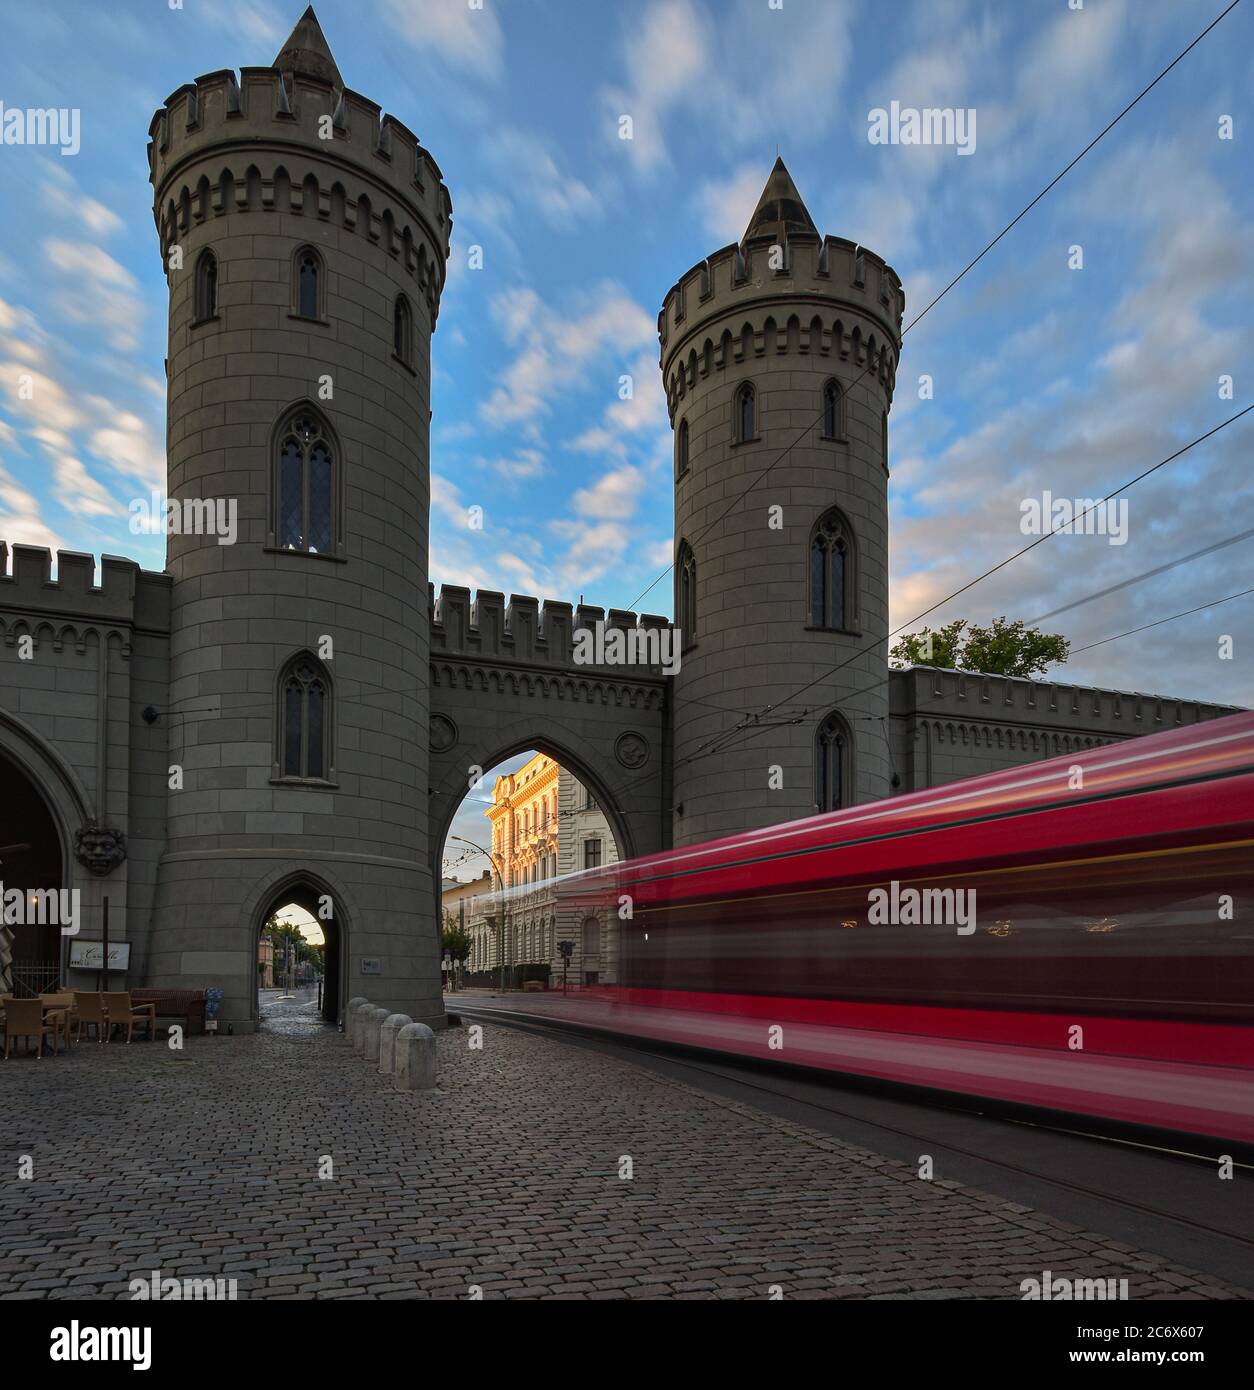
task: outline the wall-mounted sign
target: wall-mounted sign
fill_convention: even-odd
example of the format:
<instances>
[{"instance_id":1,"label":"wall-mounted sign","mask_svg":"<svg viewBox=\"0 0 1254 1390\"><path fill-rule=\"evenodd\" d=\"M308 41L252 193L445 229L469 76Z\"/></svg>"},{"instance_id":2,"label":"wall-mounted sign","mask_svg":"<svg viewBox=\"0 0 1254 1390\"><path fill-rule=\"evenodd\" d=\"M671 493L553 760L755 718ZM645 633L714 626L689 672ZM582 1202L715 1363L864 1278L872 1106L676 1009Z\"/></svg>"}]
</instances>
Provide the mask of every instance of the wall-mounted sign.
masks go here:
<instances>
[{"instance_id":1,"label":"wall-mounted sign","mask_svg":"<svg viewBox=\"0 0 1254 1390\"><path fill-rule=\"evenodd\" d=\"M103 969L103 942L78 939L71 940L69 966L74 969L99 970ZM130 942L111 942L109 949L109 970L125 971L129 968Z\"/></svg>"},{"instance_id":2,"label":"wall-mounted sign","mask_svg":"<svg viewBox=\"0 0 1254 1390\"><path fill-rule=\"evenodd\" d=\"M377 975L381 974L381 960L378 958L361 958L361 971L362 975Z\"/></svg>"}]
</instances>

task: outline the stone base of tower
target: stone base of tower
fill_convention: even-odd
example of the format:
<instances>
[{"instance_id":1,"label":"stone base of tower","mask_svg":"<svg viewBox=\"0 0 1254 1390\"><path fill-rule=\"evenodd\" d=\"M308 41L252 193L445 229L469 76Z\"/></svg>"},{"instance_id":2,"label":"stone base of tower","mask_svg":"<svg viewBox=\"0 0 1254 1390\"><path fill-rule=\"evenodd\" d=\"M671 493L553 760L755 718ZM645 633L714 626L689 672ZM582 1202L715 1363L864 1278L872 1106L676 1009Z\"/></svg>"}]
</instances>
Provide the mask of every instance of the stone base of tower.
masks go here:
<instances>
[{"instance_id":1,"label":"stone base of tower","mask_svg":"<svg viewBox=\"0 0 1254 1390\"><path fill-rule=\"evenodd\" d=\"M249 1032L257 1026L258 947L261 928L270 914L293 901L317 917L326 937L325 996L327 1019L341 1018L347 1000L358 995L434 1028L445 1026L433 889L429 872L396 859L327 852L304 854L285 849L232 849L168 854L161 863L151 930L147 943L144 987L224 990L218 1031Z\"/></svg>"}]
</instances>

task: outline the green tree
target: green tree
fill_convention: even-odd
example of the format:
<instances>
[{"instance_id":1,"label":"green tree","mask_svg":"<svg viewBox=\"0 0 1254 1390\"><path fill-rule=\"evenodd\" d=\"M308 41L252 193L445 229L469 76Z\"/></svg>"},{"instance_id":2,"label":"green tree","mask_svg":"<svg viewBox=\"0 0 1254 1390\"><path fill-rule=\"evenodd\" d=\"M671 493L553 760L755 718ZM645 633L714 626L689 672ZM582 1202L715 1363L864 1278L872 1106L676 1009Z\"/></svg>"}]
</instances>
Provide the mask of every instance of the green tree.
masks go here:
<instances>
[{"instance_id":1,"label":"green tree","mask_svg":"<svg viewBox=\"0 0 1254 1390\"><path fill-rule=\"evenodd\" d=\"M926 627L899 640L890 651L890 658L895 666L921 665L1007 676L1021 677L1042 673L1051 666L1063 664L1070 655L1070 642L1060 634L1048 634L1026 626L1022 620L1009 621L1003 614L987 626L956 620L933 632Z\"/></svg>"},{"instance_id":2,"label":"green tree","mask_svg":"<svg viewBox=\"0 0 1254 1390\"><path fill-rule=\"evenodd\" d=\"M469 957L472 945L470 934L463 928L453 924L447 916L441 937L442 954L446 954L455 962L464 963Z\"/></svg>"}]
</instances>

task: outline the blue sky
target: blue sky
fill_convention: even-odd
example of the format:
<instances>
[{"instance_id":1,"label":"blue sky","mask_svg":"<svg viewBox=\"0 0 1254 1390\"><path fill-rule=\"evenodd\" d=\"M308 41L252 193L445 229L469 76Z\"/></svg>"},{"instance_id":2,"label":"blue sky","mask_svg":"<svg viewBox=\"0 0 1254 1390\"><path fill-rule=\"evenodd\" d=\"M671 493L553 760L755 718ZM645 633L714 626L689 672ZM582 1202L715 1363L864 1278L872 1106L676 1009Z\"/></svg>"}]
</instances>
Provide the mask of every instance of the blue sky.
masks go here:
<instances>
[{"instance_id":1,"label":"blue sky","mask_svg":"<svg viewBox=\"0 0 1254 1390\"><path fill-rule=\"evenodd\" d=\"M453 196L454 252L434 345L432 578L519 593L669 613L671 542L671 443L657 367L656 314L665 291L690 264L740 235L779 146L820 230L867 243L895 265L907 288L907 320L1217 12L1223 0L1024 0L1020 3L769 0L483 0L325 0L316 7L345 80L414 128L441 164ZM892 418L892 616L900 624L1021 544L1019 501L1028 496L1094 497L1163 457L1251 400L1254 4L1243 3L906 338ZM229 0L51 3L10 7L0 59L0 99L9 107L80 107L81 153L0 145L0 538L134 557L160 569L161 539L129 534L127 504L163 482L165 292L151 219L144 141L151 113L171 90L203 71L270 62L303 5ZM1129 543L1059 536L936 615L1034 617L1254 527L1250 418L1129 492ZM1254 597L1075 656L1062 675L1073 681L1249 704ZM1081 646L1249 586L1253 539L1047 620ZM976 152L868 143L868 111L891 102L976 109ZM483 532L465 527L465 507L485 507ZM20 373L35 376L34 399L17 398ZM1218 660L1219 635L1235 637L1234 660ZM618 400L620 374L633 375L635 399ZM469 245L484 247L484 269L467 269ZM618 139L620 114L632 114L635 139ZM920 375L934 377L934 399L919 399ZM1068 269L1068 248L1079 244L1085 268ZM1234 377L1234 401L1219 398L1222 375ZM1217 138L1223 115L1233 117L1235 139Z\"/></svg>"}]
</instances>

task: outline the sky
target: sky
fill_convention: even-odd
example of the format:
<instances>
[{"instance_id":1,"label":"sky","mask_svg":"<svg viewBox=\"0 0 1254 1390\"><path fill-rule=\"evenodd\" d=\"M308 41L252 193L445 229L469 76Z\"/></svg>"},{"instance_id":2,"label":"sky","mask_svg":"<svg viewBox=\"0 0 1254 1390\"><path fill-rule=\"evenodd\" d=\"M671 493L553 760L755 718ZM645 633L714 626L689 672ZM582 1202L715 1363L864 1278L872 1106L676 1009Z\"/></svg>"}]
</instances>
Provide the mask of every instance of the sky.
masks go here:
<instances>
[{"instance_id":1,"label":"sky","mask_svg":"<svg viewBox=\"0 0 1254 1390\"><path fill-rule=\"evenodd\" d=\"M433 580L669 615L673 448L657 364L656 313L667 290L694 262L740 236L779 149L821 231L860 241L890 260L905 282L907 323L1225 6L1226 0L717 0L324 0L316 9L345 80L415 130L440 164L453 197L453 251L433 348ZM1251 402L1254 2L1244 0L905 337L890 426L891 614L898 627L1026 543L1020 509L1025 498L1100 498ZM80 108L80 151L0 144L0 539L164 562L161 537L130 534L128 506L163 485L165 288L151 216L145 145L149 119L166 95L201 72L270 62L304 6L267 0L93 0L7 6L0 86L4 106ZM1061 534L943 607L931 619L1039 618L1081 648L1058 674L1077 683L1250 704L1254 595L1215 604L1253 583L1254 535L1183 564L1171 563L1254 529L1250 415L1128 490L1126 543ZM975 149L870 143L869 112L890 103L975 110ZM1195 607L1201 612L1113 642L1103 640ZM483 530L467 528L467 507L484 507Z\"/></svg>"}]
</instances>

